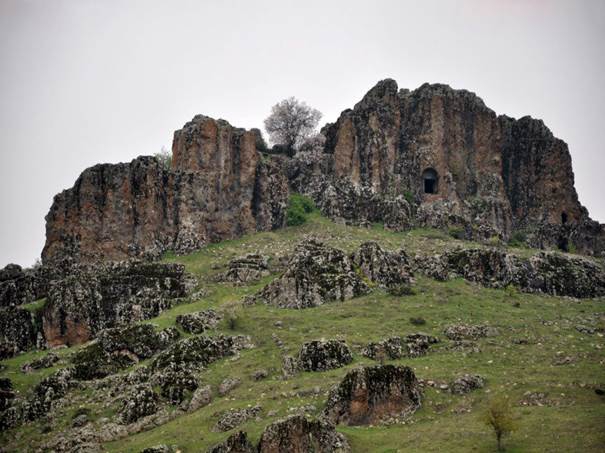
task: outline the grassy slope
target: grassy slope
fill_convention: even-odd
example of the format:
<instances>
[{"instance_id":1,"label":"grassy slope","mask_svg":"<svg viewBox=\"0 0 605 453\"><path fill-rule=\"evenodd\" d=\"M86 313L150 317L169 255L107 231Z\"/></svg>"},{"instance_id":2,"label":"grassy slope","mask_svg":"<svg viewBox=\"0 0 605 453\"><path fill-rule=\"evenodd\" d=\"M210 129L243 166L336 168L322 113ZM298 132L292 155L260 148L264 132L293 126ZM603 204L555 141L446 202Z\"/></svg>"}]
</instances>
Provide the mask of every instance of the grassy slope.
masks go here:
<instances>
[{"instance_id":1,"label":"grassy slope","mask_svg":"<svg viewBox=\"0 0 605 453\"><path fill-rule=\"evenodd\" d=\"M349 439L354 451L495 451L494 437L481 422L481 416L490 395L503 392L518 402L526 391L546 392L558 405L551 407L515 407L519 428L507 441L508 451L604 451L605 402L590 386L605 385L605 356L603 336L581 334L573 327L596 313L605 316L604 300L583 301L523 294L513 290L489 290L459 280L443 283L418 277L413 296L393 297L378 289L362 298L301 311L279 309L260 305L236 308L237 322L233 331L224 320L219 327L220 332L251 335L257 347L242 353L239 359L218 361L201 374L201 382L216 387L226 377L239 377L243 384L226 397L216 397L211 405L154 429L105 445L107 451L134 452L158 443L177 444L183 452L198 452L227 437L229 433L215 433L211 431L221 411L260 403L263 408L262 421L249 421L241 427L256 440L268 423L289 413L289 408L312 404L320 412L325 400L325 392L353 366L372 362L358 355L360 347L369 341L423 330L444 339L427 357L395 361L411 366L419 378L449 381L464 372L479 373L488 380L485 388L465 396L454 396L431 389L426 390L423 406L407 424L384 427L339 428ZM379 226L369 229L341 226L314 215L308 224L275 232L260 233L210 246L197 253L182 257L168 256L167 261L184 263L189 271L197 275L209 295L198 301L173 308L150 322L163 327L173 324L178 314L210 307L235 307L244 295L253 293L275 276L248 287L236 287L212 282L212 276L233 257L256 250L274 257L289 253L303 234L313 234L340 248L352 250L365 240L373 239L390 249L403 247L411 254L463 244L432 230L417 230L407 233L389 233ZM295 354L303 340L333 337L343 338L353 347L355 360L352 366L323 373L305 373L286 381L280 379L282 352L271 337L273 332L282 340L288 353ZM449 351L442 330L447 325L458 322L490 324L499 328L500 336L478 340L482 352L477 354ZM29 353L5 362L10 367L1 374L10 376L23 392L49 371L23 375L17 371L19 365L41 353ZM76 393L75 400L91 408L96 418L114 414L115 407L89 395ZM41 436L42 421L21 429L21 438L10 446L24 449ZM576 362L556 367L551 363L558 354L575 356ZM271 371L268 379L256 383L250 375L261 367ZM66 426L74 410L73 406L60 411L59 426ZM424 317L428 323L420 328L410 324L410 317ZM527 338L530 344L515 345L512 339ZM307 395L314 387L321 387L320 396ZM266 416L271 409L279 411L275 417ZM280 329L273 326L278 319L284 324Z\"/></svg>"}]
</instances>

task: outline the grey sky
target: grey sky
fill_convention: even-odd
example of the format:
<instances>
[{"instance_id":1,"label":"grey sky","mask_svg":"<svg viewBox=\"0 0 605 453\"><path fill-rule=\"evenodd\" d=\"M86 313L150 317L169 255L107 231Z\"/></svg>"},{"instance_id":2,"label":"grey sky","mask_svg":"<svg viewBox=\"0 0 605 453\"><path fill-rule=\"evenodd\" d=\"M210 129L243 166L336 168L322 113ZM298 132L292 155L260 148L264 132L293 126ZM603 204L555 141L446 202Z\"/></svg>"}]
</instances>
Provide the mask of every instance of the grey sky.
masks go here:
<instances>
[{"instance_id":1,"label":"grey sky","mask_svg":"<svg viewBox=\"0 0 605 453\"><path fill-rule=\"evenodd\" d=\"M126 161L170 147L173 132L198 113L224 118L239 127L259 127L274 103L293 94L324 113L323 121L334 121L342 110L350 107L381 78L392 77L403 87L415 88L424 82L441 82L476 92L494 111L517 117L528 115L543 119L553 132L569 144L580 198L595 219L605 222L602 182L605 163L602 135L605 104L602 75L605 68L605 1L480 0L474 1L222 1L0 0L0 254L0 267L9 262L31 265L44 244L44 219L55 193L71 186L82 170L96 163Z\"/></svg>"}]
</instances>

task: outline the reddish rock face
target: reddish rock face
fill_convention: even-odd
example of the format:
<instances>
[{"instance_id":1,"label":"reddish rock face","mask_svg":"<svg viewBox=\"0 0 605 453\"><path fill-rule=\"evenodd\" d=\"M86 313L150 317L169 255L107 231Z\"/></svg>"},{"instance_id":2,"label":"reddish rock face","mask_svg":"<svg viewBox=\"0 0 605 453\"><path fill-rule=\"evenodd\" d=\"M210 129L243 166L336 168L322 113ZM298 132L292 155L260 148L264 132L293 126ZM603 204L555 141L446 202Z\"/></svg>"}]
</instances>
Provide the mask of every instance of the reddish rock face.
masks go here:
<instances>
[{"instance_id":1,"label":"reddish rock face","mask_svg":"<svg viewBox=\"0 0 605 453\"><path fill-rule=\"evenodd\" d=\"M136 256L156 257L168 248L182 253L194 250L205 244L239 236L245 233L284 226L288 192L287 180L278 164L269 159L262 161L256 148L260 132L234 128L225 121L197 116L180 130L175 132L172 169L164 169L154 157L140 157L127 164L110 164L98 165L84 171L73 187L57 195L47 217L47 242L42 254L45 263L69 257L77 261L118 260Z\"/></svg>"},{"instance_id":2,"label":"reddish rock face","mask_svg":"<svg viewBox=\"0 0 605 453\"><path fill-rule=\"evenodd\" d=\"M605 254L605 227L591 220L578 200L567 145L553 135L541 121L526 117L517 120L495 114L473 93L437 84L425 84L415 90L399 90L395 81L388 79L376 84L353 109L345 110L337 121L322 130L326 142L307 143L294 158L260 153L262 141L259 131L234 128L228 122L199 115L174 134L172 169L164 169L153 157L140 157L128 164L98 165L83 172L74 187L56 196L47 218L47 241L42 256L46 264L68 256L78 261L113 260L136 256L157 256L166 249L187 253L208 243L233 238L252 231L283 227L289 189L310 195L326 216L352 223L382 222L386 228L400 230L418 226L442 228L457 227L466 238L481 239L496 237L507 240L516 232L522 232L528 244L538 247L557 246L565 251L572 245L579 251L591 254Z\"/></svg>"}]
</instances>

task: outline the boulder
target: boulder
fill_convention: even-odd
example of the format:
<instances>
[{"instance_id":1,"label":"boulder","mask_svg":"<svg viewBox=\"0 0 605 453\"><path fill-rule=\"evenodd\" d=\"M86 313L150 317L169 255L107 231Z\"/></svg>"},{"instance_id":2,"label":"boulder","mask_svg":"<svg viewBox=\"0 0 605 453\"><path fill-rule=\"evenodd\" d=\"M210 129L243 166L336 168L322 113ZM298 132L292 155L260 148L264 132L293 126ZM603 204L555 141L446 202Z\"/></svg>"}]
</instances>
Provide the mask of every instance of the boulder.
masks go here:
<instances>
[{"instance_id":1,"label":"boulder","mask_svg":"<svg viewBox=\"0 0 605 453\"><path fill-rule=\"evenodd\" d=\"M248 439L246 433L242 431L239 431L229 436L224 442L223 442L209 449L207 453L257 453L257 449L255 447Z\"/></svg>"},{"instance_id":2,"label":"boulder","mask_svg":"<svg viewBox=\"0 0 605 453\"><path fill-rule=\"evenodd\" d=\"M413 334L403 337L393 336L376 343L369 343L362 351L362 355L375 360L389 359L394 360L406 357L417 357L425 355L432 344L438 343L438 339L427 334Z\"/></svg>"},{"instance_id":3,"label":"boulder","mask_svg":"<svg viewBox=\"0 0 605 453\"><path fill-rule=\"evenodd\" d=\"M22 372L31 372L31 371L45 368L49 368L53 366L60 360L58 355L52 352L51 352L42 357L26 363L21 367Z\"/></svg>"},{"instance_id":4,"label":"boulder","mask_svg":"<svg viewBox=\"0 0 605 453\"><path fill-rule=\"evenodd\" d=\"M267 257L256 253L254 253L229 261L228 270L219 279L220 281L229 282L238 285L243 285L248 283L257 281L270 274Z\"/></svg>"},{"instance_id":5,"label":"boulder","mask_svg":"<svg viewBox=\"0 0 605 453\"><path fill-rule=\"evenodd\" d=\"M198 410L200 408L207 406L212 400L212 394L211 387L208 385L197 388L193 394L189 404L187 410L191 412Z\"/></svg>"},{"instance_id":6,"label":"boulder","mask_svg":"<svg viewBox=\"0 0 605 453\"><path fill-rule=\"evenodd\" d=\"M395 288L402 285L409 285L412 273L411 269L407 256L403 250L395 253L384 250L378 243L372 241L363 243L351 256L351 259L355 265L359 267L363 273L369 280L386 288Z\"/></svg>"},{"instance_id":7,"label":"boulder","mask_svg":"<svg viewBox=\"0 0 605 453\"><path fill-rule=\"evenodd\" d=\"M339 368L349 364L353 361L351 351L344 341L332 339L328 340L314 340L303 344L297 358L298 367L305 371L326 371L332 369Z\"/></svg>"},{"instance_id":8,"label":"boulder","mask_svg":"<svg viewBox=\"0 0 605 453\"><path fill-rule=\"evenodd\" d=\"M236 388L241 384L241 380L237 378L225 378L220 384L218 388L218 392L220 396L224 396L231 392L232 390Z\"/></svg>"},{"instance_id":9,"label":"boulder","mask_svg":"<svg viewBox=\"0 0 605 453\"><path fill-rule=\"evenodd\" d=\"M460 395L468 393L476 389L483 388L484 384L484 378L478 375L474 374L464 374L453 381L449 386L451 393Z\"/></svg>"},{"instance_id":10,"label":"boulder","mask_svg":"<svg viewBox=\"0 0 605 453\"><path fill-rule=\"evenodd\" d=\"M354 265L347 255L342 251L328 246L314 239L307 239L298 244L283 274L268 285L256 295L255 299L280 308L291 308L300 309L314 307L333 301L343 301L367 293L369 289L355 270Z\"/></svg>"},{"instance_id":11,"label":"boulder","mask_svg":"<svg viewBox=\"0 0 605 453\"><path fill-rule=\"evenodd\" d=\"M216 432L224 432L236 428L247 421L258 417L262 409L258 404L256 406L247 408L230 410L220 415L219 419L213 429Z\"/></svg>"},{"instance_id":12,"label":"boulder","mask_svg":"<svg viewBox=\"0 0 605 453\"><path fill-rule=\"evenodd\" d=\"M362 367L349 371L339 385L335 386L331 391L323 414L335 424L360 425L376 424L387 418L411 415L421 404L421 395L417 380L413 371L409 367L389 365L381 365L370 367Z\"/></svg>"},{"instance_id":13,"label":"boulder","mask_svg":"<svg viewBox=\"0 0 605 453\"><path fill-rule=\"evenodd\" d=\"M150 385L142 384L134 387L130 394L126 395L122 403L119 413L121 422L124 424L130 424L135 422L141 418L155 413L158 409L158 402L159 398Z\"/></svg>"},{"instance_id":14,"label":"boulder","mask_svg":"<svg viewBox=\"0 0 605 453\"><path fill-rule=\"evenodd\" d=\"M222 318L222 315L211 309L176 316L176 324L180 326L187 333L199 334L205 331L216 327Z\"/></svg>"},{"instance_id":15,"label":"boulder","mask_svg":"<svg viewBox=\"0 0 605 453\"><path fill-rule=\"evenodd\" d=\"M266 427L262 434L258 447L258 453L280 453L284 452L297 453L317 452L322 453L349 453L351 449L344 435L338 433L329 421L322 419L308 419L303 415L295 415L273 423Z\"/></svg>"}]
</instances>

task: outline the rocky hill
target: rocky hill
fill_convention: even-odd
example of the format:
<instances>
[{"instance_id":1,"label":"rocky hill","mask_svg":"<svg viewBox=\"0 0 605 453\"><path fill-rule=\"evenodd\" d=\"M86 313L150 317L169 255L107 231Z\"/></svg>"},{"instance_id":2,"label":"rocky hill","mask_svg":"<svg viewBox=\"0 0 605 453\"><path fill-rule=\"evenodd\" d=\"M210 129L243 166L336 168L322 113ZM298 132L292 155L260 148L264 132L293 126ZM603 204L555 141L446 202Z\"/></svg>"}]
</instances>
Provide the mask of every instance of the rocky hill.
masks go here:
<instances>
[{"instance_id":1,"label":"rocky hill","mask_svg":"<svg viewBox=\"0 0 605 453\"><path fill-rule=\"evenodd\" d=\"M352 110L347 110L292 157L266 147L258 130L246 131L200 114L175 133L171 169L153 157L139 157L128 164L98 165L84 171L73 187L56 196L47 218L47 237L42 264L28 270L12 264L0 270L0 453L17 451L174 453L178 452L265 453L432 451L492 451L495 440L483 419L495 396L506 398L519 428L505 441L516 451L603 451L605 335L605 227L591 220L576 196L568 147L536 119L497 116L473 93L427 84L413 91L400 90L392 79L378 83ZM305 207L297 226L285 226L298 203Z\"/></svg>"},{"instance_id":2,"label":"rocky hill","mask_svg":"<svg viewBox=\"0 0 605 453\"><path fill-rule=\"evenodd\" d=\"M393 80L383 80L370 90L353 109L344 111L335 123L326 125L322 131L326 143L309 143L294 158L268 153L259 131L238 129L223 120L197 116L174 134L172 168L164 169L154 157L139 157L128 164L98 165L84 171L73 187L56 196L47 218L47 241L41 256L46 264L68 258L84 262L158 256L167 249L183 254L209 243L237 237L247 233L283 227L289 192L309 194L327 217L354 224L383 223L386 228L400 231L416 227L458 228L467 239L511 238L516 234L533 247L555 247L600 256L605 250L605 228L592 220L577 199L569 149L541 121L526 117L519 120L494 114L476 94L442 85L424 85L414 91L399 89Z\"/></svg>"}]
</instances>

